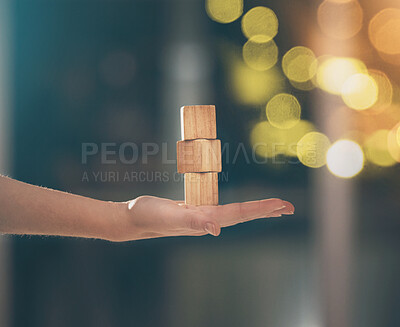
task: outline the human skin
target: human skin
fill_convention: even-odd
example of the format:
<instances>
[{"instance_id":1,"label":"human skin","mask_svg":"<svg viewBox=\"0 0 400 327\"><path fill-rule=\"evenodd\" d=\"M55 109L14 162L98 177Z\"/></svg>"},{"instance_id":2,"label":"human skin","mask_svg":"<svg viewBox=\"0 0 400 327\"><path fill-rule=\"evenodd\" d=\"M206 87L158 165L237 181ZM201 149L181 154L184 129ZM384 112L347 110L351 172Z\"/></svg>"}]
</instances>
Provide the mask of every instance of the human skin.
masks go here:
<instances>
[{"instance_id":1,"label":"human skin","mask_svg":"<svg viewBox=\"0 0 400 327\"><path fill-rule=\"evenodd\" d=\"M208 234L219 236L221 228L230 226L260 218L279 217L283 214L288 215L294 213L294 206L289 202L277 198L215 206L196 206L186 205L182 202L150 196L141 196L133 200L125 202L115 202L103 201L40 187L20 182L4 176L0 176L0 232L6 234L53 235L103 239L116 242L172 236L200 236Z\"/></svg>"}]
</instances>

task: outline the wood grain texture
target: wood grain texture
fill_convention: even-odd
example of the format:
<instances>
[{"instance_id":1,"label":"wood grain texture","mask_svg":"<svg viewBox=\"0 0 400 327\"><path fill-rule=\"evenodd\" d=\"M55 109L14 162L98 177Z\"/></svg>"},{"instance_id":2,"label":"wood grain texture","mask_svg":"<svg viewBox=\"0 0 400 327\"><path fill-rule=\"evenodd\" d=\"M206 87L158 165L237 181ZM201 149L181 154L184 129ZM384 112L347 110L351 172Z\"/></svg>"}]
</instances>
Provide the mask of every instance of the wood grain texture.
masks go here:
<instances>
[{"instance_id":1,"label":"wood grain texture","mask_svg":"<svg viewBox=\"0 0 400 327\"><path fill-rule=\"evenodd\" d=\"M187 173L184 175L185 195L185 203L188 204L197 206L202 205L218 205L218 173L212 172L206 173Z\"/></svg>"},{"instance_id":2,"label":"wood grain texture","mask_svg":"<svg viewBox=\"0 0 400 327\"><path fill-rule=\"evenodd\" d=\"M181 107L181 140L206 139L216 139L217 135L216 130L216 114L214 105L194 105L190 106L185 106Z\"/></svg>"},{"instance_id":3,"label":"wood grain texture","mask_svg":"<svg viewBox=\"0 0 400 327\"><path fill-rule=\"evenodd\" d=\"M221 159L221 142L217 139L213 140L200 139L196 140L177 141L177 167L178 173L205 172L221 172L222 168Z\"/></svg>"}]
</instances>

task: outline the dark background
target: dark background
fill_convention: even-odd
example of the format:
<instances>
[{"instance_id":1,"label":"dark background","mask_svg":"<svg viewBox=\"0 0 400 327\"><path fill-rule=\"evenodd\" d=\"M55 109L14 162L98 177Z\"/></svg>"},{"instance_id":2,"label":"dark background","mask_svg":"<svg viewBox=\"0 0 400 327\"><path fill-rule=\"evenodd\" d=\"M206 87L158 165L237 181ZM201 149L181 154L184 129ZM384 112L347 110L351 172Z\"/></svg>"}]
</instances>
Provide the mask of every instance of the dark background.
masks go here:
<instances>
[{"instance_id":1,"label":"dark background","mask_svg":"<svg viewBox=\"0 0 400 327\"><path fill-rule=\"evenodd\" d=\"M249 131L254 123L265 118L260 107L247 108L236 102L227 84L224 45L238 49L246 41L240 30L240 21L224 26L208 19L203 1L112 0L17 0L12 2L13 74L13 177L26 182L105 200L125 201L142 194L179 198L183 198L183 184L175 182L144 182L82 181L82 174L87 171L175 171L175 164L163 165L160 155L151 157L148 163L101 165L99 154L82 165L82 143L122 142L169 142L168 157L175 158L174 145L180 134L169 122L179 125L179 106L190 100L181 94L170 93L173 89L185 90L185 80L176 82L171 66L172 45L194 41L206 55L203 78L192 83L190 75L187 83L206 85L207 91L199 92L200 102L217 104L218 138L234 148L242 142L250 152ZM230 178L220 182L220 203L281 196L297 205L295 217L262 220L224 230L220 237L164 239L112 244L104 241L48 237L12 237L12 326L232 326L323 327L324 303L320 296L325 275L319 276L318 234L312 205L318 199L313 192L313 173L301 164L283 165L247 163L242 154L233 162L233 153L224 161L223 168ZM353 277L349 285L351 326L398 326L400 322L397 306L400 302L399 215L398 166L380 170L378 176L363 175L353 180L356 190L351 262ZM285 18L295 11L292 1L245 1L245 9L261 4L273 8L281 20L277 43L282 53L299 43ZM315 92L307 93L292 88L290 92L299 97L303 105L303 117L312 119L311 106ZM316 4L304 2L311 10ZM338 232L337 243L342 241Z\"/></svg>"}]
</instances>

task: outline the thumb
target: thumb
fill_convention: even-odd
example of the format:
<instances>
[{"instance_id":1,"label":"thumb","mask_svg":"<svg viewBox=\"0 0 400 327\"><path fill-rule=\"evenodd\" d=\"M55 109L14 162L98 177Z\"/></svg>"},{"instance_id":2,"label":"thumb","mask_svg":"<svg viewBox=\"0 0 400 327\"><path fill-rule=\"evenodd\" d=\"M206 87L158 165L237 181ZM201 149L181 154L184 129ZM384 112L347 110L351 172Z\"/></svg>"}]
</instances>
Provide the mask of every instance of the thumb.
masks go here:
<instances>
[{"instance_id":1,"label":"thumb","mask_svg":"<svg viewBox=\"0 0 400 327\"><path fill-rule=\"evenodd\" d=\"M218 222L202 213L194 212L188 214L187 221L189 225L189 228L197 231L201 231L205 232L214 236L218 236L219 235L221 231L221 227Z\"/></svg>"}]
</instances>

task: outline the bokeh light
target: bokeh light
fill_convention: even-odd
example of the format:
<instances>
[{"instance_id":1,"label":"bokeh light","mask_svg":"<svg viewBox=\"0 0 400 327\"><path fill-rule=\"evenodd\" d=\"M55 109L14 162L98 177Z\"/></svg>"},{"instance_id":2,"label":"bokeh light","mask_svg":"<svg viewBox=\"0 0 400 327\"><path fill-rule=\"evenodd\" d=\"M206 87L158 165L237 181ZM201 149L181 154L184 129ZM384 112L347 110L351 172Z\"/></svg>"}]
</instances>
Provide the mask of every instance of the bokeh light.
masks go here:
<instances>
[{"instance_id":1,"label":"bokeh light","mask_svg":"<svg viewBox=\"0 0 400 327\"><path fill-rule=\"evenodd\" d=\"M283 137L282 139L283 134L281 130L272 126L268 121L264 121L256 124L252 130L250 137L250 141L255 152L258 155L265 158L272 158L280 154L285 154L285 143Z\"/></svg>"},{"instance_id":2,"label":"bokeh light","mask_svg":"<svg viewBox=\"0 0 400 327\"><path fill-rule=\"evenodd\" d=\"M243 58L247 65L253 69L261 71L264 71L269 69L275 65L278 59L278 48L273 40L266 42L262 43L253 41L252 38L245 43L243 47Z\"/></svg>"},{"instance_id":3,"label":"bokeh light","mask_svg":"<svg viewBox=\"0 0 400 327\"><path fill-rule=\"evenodd\" d=\"M389 152L388 146L388 142L389 130L381 129L376 131L371 135L367 139L364 144L365 153L367 160L374 164L382 167L386 167L394 165L396 161Z\"/></svg>"},{"instance_id":4,"label":"bokeh light","mask_svg":"<svg viewBox=\"0 0 400 327\"><path fill-rule=\"evenodd\" d=\"M266 107L266 115L271 125L278 128L284 129L288 129L293 127L299 122L301 113L301 107L297 99L292 95L286 93L282 93L273 97L268 103Z\"/></svg>"},{"instance_id":5,"label":"bokeh light","mask_svg":"<svg viewBox=\"0 0 400 327\"><path fill-rule=\"evenodd\" d=\"M318 168L324 166L326 163L326 155L328 150L330 146L330 142L327 136L321 133L317 132L310 132L303 136L300 140L297 145L297 155L301 163L302 163L306 166L313 168Z\"/></svg>"},{"instance_id":6,"label":"bokeh light","mask_svg":"<svg viewBox=\"0 0 400 327\"><path fill-rule=\"evenodd\" d=\"M330 172L334 175L341 178L349 178L353 177L359 173L362 169L364 164L364 155L362 150L360 146L355 142L350 140L343 139L335 142L329 149L327 153L327 166Z\"/></svg>"},{"instance_id":7,"label":"bokeh light","mask_svg":"<svg viewBox=\"0 0 400 327\"><path fill-rule=\"evenodd\" d=\"M380 113L392 104L393 94L393 88L392 84L390 80L385 73L378 70L370 69L368 73L374 80L377 86L378 93L376 102L373 107L363 112L373 114L378 114Z\"/></svg>"},{"instance_id":8,"label":"bokeh light","mask_svg":"<svg viewBox=\"0 0 400 327\"><path fill-rule=\"evenodd\" d=\"M399 146L400 146L400 126L398 126L395 130L396 135L396 139Z\"/></svg>"},{"instance_id":9,"label":"bokeh light","mask_svg":"<svg viewBox=\"0 0 400 327\"><path fill-rule=\"evenodd\" d=\"M400 9L392 8L386 8L381 11L372 18L369 25L368 33L370 40L373 45L377 50L386 54L392 55L400 53Z\"/></svg>"},{"instance_id":10,"label":"bokeh light","mask_svg":"<svg viewBox=\"0 0 400 327\"><path fill-rule=\"evenodd\" d=\"M242 31L245 36L249 39L251 39L255 42L267 42L271 40L275 37L278 32L278 20L275 14L271 9L264 7L255 7L249 11L243 16L242 21Z\"/></svg>"},{"instance_id":11,"label":"bokeh light","mask_svg":"<svg viewBox=\"0 0 400 327\"><path fill-rule=\"evenodd\" d=\"M323 57L318 60L320 61L317 72L316 79L317 85L322 89L330 93L339 95L346 80L351 76L355 74L363 73L367 73L367 69L364 63L359 60L354 58L338 57Z\"/></svg>"},{"instance_id":12,"label":"bokeh light","mask_svg":"<svg viewBox=\"0 0 400 327\"><path fill-rule=\"evenodd\" d=\"M325 0L320 5L318 9L318 23L322 31L328 36L337 39L348 39L356 35L361 30L363 19L363 12L361 6L357 0L342 2Z\"/></svg>"},{"instance_id":13,"label":"bokeh light","mask_svg":"<svg viewBox=\"0 0 400 327\"><path fill-rule=\"evenodd\" d=\"M359 131L366 135L370 135L376 131L380 129L385 129L389 130L400 121L400 106L392 105L387 107L380 113L373 116L364 114L365 111L347 110L348 113L346 121L351 124L351 128Z\"/></svg>"},{"instance_id":14,"label":"bokeh light","mask_svg":"<svg viewBox=\"0 0 400 327\"><path fill-rule=\"evenodd\" d=\"M388 150L393 159L397 162L400 162L400 144L398 141L399 132L400 128L400 123L399 123L389 131L388 136Z\"/></svg>"},{"instance_id":15,"label":"bokeh light","mask_svg":"<svg viewBox=\"0 0 400 327\"><path fill-rule=\"evenodd\" d=\"M372 77L367 74L355 74L351 76L344 82L341 93L342 94L342 98L346 105L351 108L357 110L363 110L372 107L376 102L378 98L378 87L375 81Z\"/></svg>"},{"instance_id":16,"label":"bokeh light","mask_svg":"<svg viewBox=\"0 0 400 327\"><path fill-rule=\"evenodd\" d=\"M314 82L311 80L304 82L296 82L292 80L289 80L289 83L295 88L302 91L309 91L313 90L316 86Z\"/></svg>"},{"instance_id":17,"label":"bokeh light","mask_svg":"<svg viewBox=\"0 0 400 327\"><path fill-rule=\"evenodd\" d=\"M282 73L275 67L272 68L266 71L257 71L250 68L241 60L233 60L229 70L230 81L229 82L231 86L233 96L239 103L247 105L263 105L274 95L284 91L285 89L285 79Z\"/></svg>"},{"instance_id":18,"label":"bokeh light","mask_svg":"<svg viewBox=\"0 0 400 327\"><path fill-rule=\"evenodd\" d=\"M268 121L263 121L256 124L251 131L250 141L256 154L265 158L271 158L280 155L285 155L289 157L297 157L297 144L304 135L315 130L315 128L311 122L303 120L300 120L294 127L285 130L274 127Z\"/></svg>"},{"instance_id":19,"label":"bokeh light","mask_svg":"<svg viewBox=\"0 0 400 327\"><path fill-rule=\"evenodd\" d=\"M280 130L285 132L284 135L287 146L285 149L285 155L289 156L290 157L297 157L297 147L298 143L302 137L308 133L316 131L316 129L314 125L310 122L306 120L300 120L295 126L287 130Z\"/></svg>"},{"instance_id":20,"label":"bokeh light","mask_svg":"<svg viewBox=\"0 0 400 327\"><path fill-rule=\"evenodd\" d=\"M308 81L313 78L317 71L317 61L315 56L313 52L308 48L302 46L298 46L291 49L283 56L282 63L282 68L285 74L289 80L299 83L303 83Z\"/></svg>"},{"instance_id":21,"label":"bokeh light","mask_svg":"<svg viewBox=\"0 0 400 327\"><path fill-rule=\"evenodd\" d=\"M384 61L392 65L399 66L400 64L400 53L396 54L388 54L381 52L378 51L379 57Z\"/></svg>"},{"instance_id":22,"label":"bokeh light","mask_svg":"<svg viewBox=\"0 0 400 327\"><path fill-rule=\"evenodd\" d=\"M220 23L229 23L234 21L242 15L243 11L243 0L206 0L206 10L209 17L213 20Z\"/></svg>"}]
</instances>

